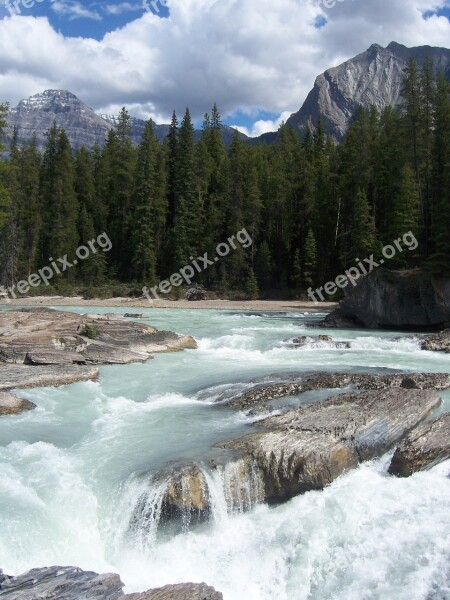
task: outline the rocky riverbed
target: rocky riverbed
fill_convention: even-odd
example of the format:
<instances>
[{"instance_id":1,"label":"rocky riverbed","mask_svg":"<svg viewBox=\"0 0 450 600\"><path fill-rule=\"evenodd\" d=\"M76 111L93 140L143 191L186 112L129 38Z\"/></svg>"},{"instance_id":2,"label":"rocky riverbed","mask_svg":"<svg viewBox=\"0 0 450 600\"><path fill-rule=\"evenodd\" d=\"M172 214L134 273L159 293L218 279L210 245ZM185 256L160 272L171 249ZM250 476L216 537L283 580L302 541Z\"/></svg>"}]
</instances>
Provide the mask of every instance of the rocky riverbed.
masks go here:
<instances>
[{"instance_id":1,"label":"rocky riverbed","mask_svg":"<svg viewBox=\"0 0 450 600\"><path fill-rule=\"evenodd\" d=\"M122 590L124 585L117 574L99 574L92 572L87 572L75 567L63 567L56 566L47 568L37 568L16 577L7 577L0 568L0 597L9 600L125 600L222 600L223 596L213 588L203 583L197 584L190 583L166 586L162 588L154 589L142 593L130 594L124 594Z\"/></svg>"},{"instance_id":2,"label":"rocky riverbed","mask_svg":"<svg viewBox=\"0 0 450 600\"><path fill-rule=\"evenodd\" d=\"M143 362L151 358L156 353L177 351L196 348L196 342L192 337L179 335L172 332L158 330L141 323L136 323L117 316L81 315L42 308L0 311L0 390L4 392L16 388L55 386L93 379L98 375L97 365ZM0 415L12 414L34 407L25 400L16 403L9 394L0 396Z\"/></svg>"}]
</instances>

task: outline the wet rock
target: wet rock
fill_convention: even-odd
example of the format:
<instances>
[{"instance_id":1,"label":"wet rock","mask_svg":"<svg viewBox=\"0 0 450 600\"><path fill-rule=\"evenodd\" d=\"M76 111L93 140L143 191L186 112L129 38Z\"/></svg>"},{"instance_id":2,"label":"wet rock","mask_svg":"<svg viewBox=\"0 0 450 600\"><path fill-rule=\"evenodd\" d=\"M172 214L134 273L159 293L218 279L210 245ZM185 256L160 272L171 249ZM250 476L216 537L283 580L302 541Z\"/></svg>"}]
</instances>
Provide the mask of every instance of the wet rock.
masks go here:
<instances>
[{"instance_id":1,"label":"wet rock","mask_svg":"<svg viewBox=\"0 0 450 600\"><path fill-rule=\"evenodd\" d=\"M421 345L422 350L435 351L441 352L450 353L450 329L447 329L441 333L429 336Z\"/></svg>"},{"instance_id":2,"label":"wet rock","mask_svg":"<svg viewBox=\"0 0 450 600\"><path fill-rule=\"evenodd\" d=\"M93 572L86 572L74 567L55 567L33 569L17 577L7 577L0 584L0 598L7 600L115 600L124 596L122 591L123 585L118 575L114 574L99 575Z\"/></svg>"},{"instance_id":3,"label":"wet rock","mask_svg":"<svg viewBox=\"0 0 450 600\"><path fill-rule=\"evenodd\" d=\"M18 414L25 411L35 409L35 404L25 399L19 398L9 393L5 392L0 392L0 416L13 415Z\"/></svg>"},{"instance_id":4,"label":"wet rock","mask_svg":"<svg viewBox=\"0 0 450 600\"><path fill-rule=\"evenodd\" d=\"M402 388L394 388L360 393L349 393L265 419L257 425L264 430L220 445L254 461L263 475L265 499L269 502L280 502L307 491L322 489L347 470L355 468L360 462L380 456L394 446L415 426L424 420L441 402L435 391L409 390Z\"/></svg>"},{"instance_id":5,"label":"wet rock","mask_svg":"<svg viewBox=\"0 0 450 600\"><path fill-rule=\"evenodd\" d=\"M169 466L158 473L149 477L148 488L139 497L130 522L130 530L140 532L143 528L155 533L161 525L167 533L168 529L173 535L213 518L214 503L220 497L219 504L229 512L244 512L264 500L263 482L257 465L248 457L236 457L231 453L215 449L216 458L203 461L199 464L193 463Z\"/></svg>"},{"instance_id":6,"label":"wet rock","mask_svg":"<svg viewBox=\"0 0 450 600\"><path fill-rule=\"evenodd\" d=\"M145 318L144 314L140 313L125 313L124 316L126 318L141 319Z\"/></svg>"},{"instance_id":7,"label":"wet rock","mask_svg":"<svg viewBox=\"0 0 450 600\"><path fill-rule=\"evenodd\" d=\"M345 388L351 386L364 390L378 390L390 388L425 389L432 389L441 390L450 388L450 374L426 374L416 373L385 375L333 373L320 373L318 374L306 374L294 381L271 384L256 385L253 389L231 399L226 405L234 408L247 409L280 398L299 395L305 392L327 389Z\"/></svg>"},{"instance_id":8,"label":"wet rock","mask_svg":"<svg viewBox=\"0 0 450 600\"><path fill-rule=\"evenodd\" d=\"M298 338L294 338L292 342L295 346L302 347L308 346L312 348L316 347L320 348L327 347L325 348L346 349L351 349L351 343L346 341L337 341L333 340L331 336L324 335L320 335L316 337L302 336Z\"/></svg>"},{"instance_id":9,"label":"wet rock","mask_svg":"<svg viewBox=\"0 0 450 600\"><path fill-rule=\"evenodd\" d=\"M178 472L174 472L170 479L165 492L162 507L162 515L164 519L183 518L190 520L203 521L209 517L210 505L210 501L207 484L204 473L196 464L183 467Z\"/></svg>"},{"instance_id":10,"label":"wet rock","mask_svg":"<svg viewBox=\"0 0 450 600\"><path fill-rule=\"evenodd\" d=\"M450 459L450 413L447 413L431 421L426 422L411 431L396 450L392 459L389 469L389 473L401 477L407 477L418 471L426 470L443 461Z\"/></svg>"}]
</instances>

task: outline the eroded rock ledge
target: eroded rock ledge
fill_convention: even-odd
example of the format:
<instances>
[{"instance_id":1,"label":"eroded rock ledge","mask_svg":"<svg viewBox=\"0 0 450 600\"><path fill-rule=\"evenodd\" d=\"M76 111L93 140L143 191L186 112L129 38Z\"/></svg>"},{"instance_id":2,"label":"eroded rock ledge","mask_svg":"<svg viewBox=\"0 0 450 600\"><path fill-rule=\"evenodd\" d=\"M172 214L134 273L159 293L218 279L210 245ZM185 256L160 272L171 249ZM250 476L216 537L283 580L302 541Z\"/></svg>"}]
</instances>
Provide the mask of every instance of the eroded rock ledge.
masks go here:
<instances>
[{"instance_id":1,"label":"eroded rock ledge","mask_svg":"<svg viewBox=\"0 0 450 600\"><path fill-rule=\"evenodd\" d=\"M196 348L196 341L191 337L158 330L141 323L131 322L119 316L82 315L42 308L13 311L0 311L0 390L6 391L15 388L25 388L41 386L55 386L93 379L99 374L96 365L144 362L156 353L177 351ZM0 400L0 414L11 414L11 406L5 406Z\"/></svg>"},{"instance_id":2,"label":"eroded rock ledge","mask_svg":"<svg viewBox=\"0 0 450 600\"><path fill-rule=\"evenodd\" d=\"M395 452L389 468L389 473L402 477L407 477L418 471L426 470L446 460L450 459L450 413L447 413L437 418L424 423L412 431L402 442Z\"/></svg>"},{"instance_id":3,"label":"eroded rock ledge","mask_svg":"<svg viewBox=\"0 0 450 600\"><path fill-rule=\"evenodd\" d=\"M355 468L360 462L380 456L393 447L412 429L426 418L442 402L436 392L413 389L394 388L358 393L349 393L265 419L257 425L265 429L220 445L225 448L237 451L240 455L257 464L263 475L266 501L279 502L308 491L322 489L347 470Z\"/></svg>"},{"instance_id":4,"label":"eroded rock ledge","mask_svg":"<svg viewBox=\"0 0 450 600\"><path fill-rule=\"evenodd\" d=\"M34 569L17 577L7 577L0 568L0 596L6 600L135 600L223 600L223 596L213 588L203 583L199 584L186 583L149 590L143 593L125 595L122 590L124 585L117 574L99 574L92 572L87 572L75 567L54 567Z\"/></svg>"},{"instance_id":5,"label":"eroded rock ledge","mask_svg":"<svg viewBox=\"0 0 450 600\"><path fill-rule=\"evenodd\" d=\"M300 377L296 381L261 385L257 386L249 391L230 400L226 405L240 409L247 409L270 401L289 396L296 396L305 392L326 389L344 388L353 386L361 390L379 390L391 388L420 389L427 389L442 390L450 387L450 374L433 374L411 373L384 375L335 373L320 373L318 374L306 374Z\"/></svg>"}]
</instances>

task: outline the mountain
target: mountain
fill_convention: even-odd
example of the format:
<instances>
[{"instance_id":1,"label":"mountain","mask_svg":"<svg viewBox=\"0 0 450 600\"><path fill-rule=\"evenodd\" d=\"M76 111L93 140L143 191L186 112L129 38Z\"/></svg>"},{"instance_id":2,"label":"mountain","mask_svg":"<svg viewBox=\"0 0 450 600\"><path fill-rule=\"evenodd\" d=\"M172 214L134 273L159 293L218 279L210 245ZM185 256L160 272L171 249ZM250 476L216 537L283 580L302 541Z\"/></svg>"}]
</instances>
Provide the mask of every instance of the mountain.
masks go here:
<instances>
[{"instance_id":1,"label":"mountain","mask_svg":"<svg viewBox=\"0 0 450 600\"><path fill-rule=\"evenodd\" d=\"M46 133L52 126L55 121L58 127L64 128L74 149L85 147L90 148L97 144L101 146L105 143L108 132L116 126L118 117L107 115L99 115L68 90L47 90L20 101L15 108L10 109L7 120L8 124L7 138L11 139L13 128L17 127L19 144L28 144L35 133L38 147L42 149L46 142ZM133 143L137 145L140 141L145 127L145 121L131 116L132 137ZM156 137L162 143L169 132L169 124L154 125ZM223 126L222 135L227 146L231 141L235 130L227 126ZM201 135L201 131L196 131L197 140ZM244 139L248 138L244 134L238 133Z\"/></svg>"},{"instance_id":2,"label":"mountain","mask_svg":"<svg viewBox=\"0 0 450 600\"><path fill-rule=\"evenodd\" d=\"M340 141L360 104L368 109L372 104L382 109L389 105L395 107L401 102L400 94L404 73L404 69L411 58L415 58L420 66L428 55L432 59L436 68L445 73L450 80L450 49L425 46L410 48L392 41L386 48L374 43L368 50L336 67L329 69L317 77L313 90L309 94L300 110L289 118L286 123L302 132L308 127L314 128L321 116L325 131Z\"/></svg>"},{"instance_id":3,"label":"mountain","mask_svg":"<svg viewBox=\"0 0 450 600\"><path fill-rule=\"evenodd\" d=\"M40 148L44 147L46 140L46 131L51 128L54 122L60 127L64 128L74 148L79 148L83 146L91 147L96 143L104 144L108 131L113 127L68 90L47 90L42 93L34 95L19 102L15 108L10 109L7 120L8 124L8 138L12 135L13 128L17 127L19 143L26 144L31 141L33 134L36 134L37 143Z\"/></svg>"}]
</instances>

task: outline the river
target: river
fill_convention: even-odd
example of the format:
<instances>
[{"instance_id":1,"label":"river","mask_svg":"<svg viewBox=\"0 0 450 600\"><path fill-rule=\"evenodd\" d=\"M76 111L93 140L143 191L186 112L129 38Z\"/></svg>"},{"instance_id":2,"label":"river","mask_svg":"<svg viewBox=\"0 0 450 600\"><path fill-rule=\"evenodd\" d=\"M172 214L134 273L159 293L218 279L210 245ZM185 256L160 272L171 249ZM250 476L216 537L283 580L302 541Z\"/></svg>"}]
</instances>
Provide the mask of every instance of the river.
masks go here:
<instances>
[{"instance_id":1,"label":"river","mask_svg":"<svg viewBox=\"0 0 450 600\"><path fill-rule=\"evenodd\" d=\"M252 382L278 380L304 371L384 372L403 370L426 372L450 372L450 355L420 351L418 338L412 334L374 331L315 330L308 327L325 315L296 313L236 313L224 311L146 309L144 323L196 337L199 349L160 355L144 364L101 367L99 380L64 387L27 390L17 393L39 405L34 411L0 419L0 567L13 576L32 568L53 565L75 565L87 570L120 573L127 593L184 581L204 581L222 592L225 600L370 600L417 600L450 598L449 576L450 546L450 462L404 480L386 475L391 454L365 464L338 479L322 492L310 492L275 508L254 502L251 481L240 505L229 508L225 486L231 475L223 470L209 476L214 511L210 522L165 530L158 520L159 483L151 479L154 473L181 459L200 461L213 455L215 443L245 433L257 417L224 407L220 401L252 386ZM318 347L292 348L284 339L321 333L352 342L349 350L338 350L325 343ZM292 405L315 401L333 393L321 391L290 401ZM125 309L95 309L95 313L125 313ZM136 507L144 502L151 508L137 517ZM446 391L442 411L450 409L450 392Z\"/></svg>"}]
</instances>

